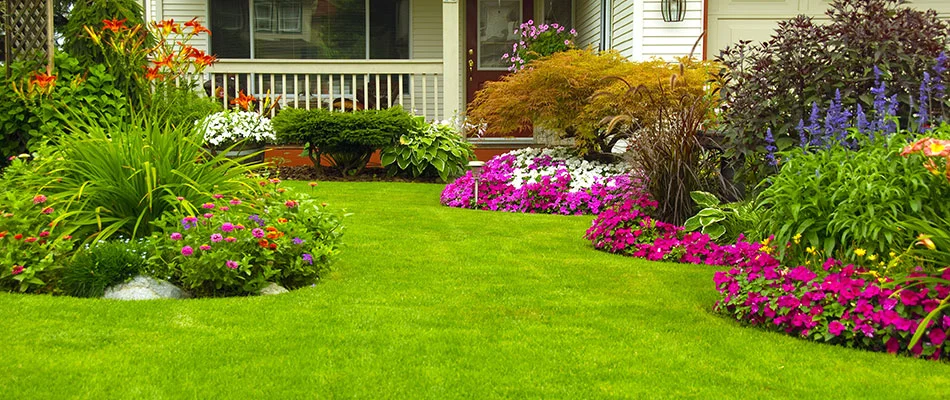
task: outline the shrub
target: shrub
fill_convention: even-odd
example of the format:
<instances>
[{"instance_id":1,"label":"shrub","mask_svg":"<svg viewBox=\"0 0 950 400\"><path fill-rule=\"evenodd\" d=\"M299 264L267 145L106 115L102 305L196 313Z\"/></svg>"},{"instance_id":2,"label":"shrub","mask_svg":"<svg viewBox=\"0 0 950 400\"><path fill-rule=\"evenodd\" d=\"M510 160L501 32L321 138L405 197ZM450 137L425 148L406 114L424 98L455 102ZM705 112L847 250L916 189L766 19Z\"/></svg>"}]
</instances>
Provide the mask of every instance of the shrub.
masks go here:
<instances>
[{"instance_id":1,"label":"shrub","mask_svg":"<svg viewBox=\"0 0 950 400\"><path fill-rule=\"evenodd\" d=\"M64 270L60 286L66 294L78 297L102 297L106 288L126 281L143 271L146 267L148 255L144 244L136 241L110 241L108 242L99 242L81 249Z\"/></svg>"},{"instance_id":2,"label":"shrub","mask_svg":"<svg viewBox=\"0 0 950 400\"><path fill-rule=\"evenodd\" d=\"M573 155L565 149L535 149L527 148L497 156L486 162L478 179L478 202L475 201L475 179L470 171L446 187L441 194L441 204L453 207L485 209L515 212L570 214L596 214L615 201L641 193L642 182L635 174L631 173L622 165L611 165L583 160Z\"/></svg>"},{"instance_id":3,"label":"shrub","mask_svg":"<svg viewBox=\"0 0 950 400\"><path fill-rule=\"evenodd\" d=\"M475 158L472 145L467 142L452 125L440 123L428 124L422 116L413 117L413 125L409 132L400 137L396 145L384 148L381 153L381 163L388 168L390 176L400 172L409 172L415 177L426 175L433 176L437 175L444 181L448 181L448 177L456 177L461 175L466 171L468 161Z\"/></svg>"},{"instance_id":4,"label":"shrub","mask_svg":"<svg viewBox=\"0 0 950 400\"><path fill-rule=\"evenodd\" d=\"M724 204L714 195L706 192L697 191L690 193L690 196L701 209L697 214L684 221L684 229L688 231L698 231L708 235L719 243L734 242L739 236L752 231L758 226L762 219L760 210L755 207L755 203L751 201L743 201Z\"/></svg>"},{"instance_id":5,"label":"shrub","mask_svg":"<svg viewBox=\"0 0 950 400\"><path fill-rule=\"evenodd\" d=\"M410 131L413 123L411 115L396 106L385 110L366 110L350 112L335 112L324 109L287 109L282 111L273 119L272 123L279 142L286 143L302 143L306 145L308 156L319 170L322 157L326 156L345 175L359 173L366 165L374 151L391 145L402 135Z\"/></svg>"},{"instance_id":6,"label":"shrub","mask_svg":"<svg viewBox=\"0 0 950 400\"><path fill-rule=\"evenodd\" d=\"M777 149L785 151L798 142L795 128L800 121L808 119L814 103L823 108L828 107L838 90L848 109L854 109L858 103L866 110L872 109L874 97L868 93L879 85L875 73L878 69L896 96L896 115L901 116L901 126L910 126L912 105L920 103L921 78L929 71L933 78L945 82L950 78L946 73L947 57L941 57L937 71L932 70L939 55L947 50L950 37L947 23L941 20L933 10L919 11L906 7L903 0L834 0L827 13L831 21L826 24L815 24L810 18L802 16L780 23L771 39L758 45L742 42L723 51L719 58L724 67L718 80L722 86L721 94L726 105L723 109L725 143L730 157L745 158L749 171L745 180L753 184L770 172L757 163L765 142L766 129L771 128ZM950 112L950 108L941 107L943 113Z\"/></svg>"},{"instance_id":7,"label":"shrub","mask_svg":"<svg viewBox=\"0 0 950 400\"><path fill-rule=\"evenodd\" d=\"M510 54L506 53L502 56L502 60L508 60L511 64L508 71L516 71L523 70L528 63L555 53L569 50L575 48L574 41L577 35L576 30L567 28L556 23L535 25L533 19L520 25L519 30L515 32L520 34L520 40L515 43Z\"/></svg>"},{"instance_id":8,"label":"shrub","mask_svg":"<svg viewBox=\"0 0 950 400\"><path fill-rule=\"evenodd\" d=\"M770 179L770 186L762 191L756 205L762 209L762 223L759 232L774 232L778 243L788 243L797 234L811 246L829 256L844 260L858 261L853 249L862 249L871 254L882 255L902 251L914 242L912 231L901 229L899 223L913 217L928 219L950 215L950 186L943 177L934 176L919 166L922 162L920 156L901 157L899 153L909 137L906 132L871 140L865 139L856 151L837 144L825 151L813 152L786 157L779 173ZM934 131L935 136L950 137L950 126L944 125Z\"/></svg>"},{"instance_id":9,"label":"shrub","mask_svg":"<svg viewBox=\"0 0 950 400\"><path fill-rule=\"evenodd\" d=\"M222 191L196 209L187 206L189 199L185 198L175 212L166 214L157 224L162 229L151 240L155 247L154 274L167 277L198 295L214 296L256 293L270 281L289 288L295 288L314 283L329 266L339 251L342 228L341 218L325 210L325 204L319 206L315 200L304 194L295 195L278 187L280 179L263 180L259 182L270 189L262 196L251 198L242 197L241 193Z\"/></svg>"}]
</instances>

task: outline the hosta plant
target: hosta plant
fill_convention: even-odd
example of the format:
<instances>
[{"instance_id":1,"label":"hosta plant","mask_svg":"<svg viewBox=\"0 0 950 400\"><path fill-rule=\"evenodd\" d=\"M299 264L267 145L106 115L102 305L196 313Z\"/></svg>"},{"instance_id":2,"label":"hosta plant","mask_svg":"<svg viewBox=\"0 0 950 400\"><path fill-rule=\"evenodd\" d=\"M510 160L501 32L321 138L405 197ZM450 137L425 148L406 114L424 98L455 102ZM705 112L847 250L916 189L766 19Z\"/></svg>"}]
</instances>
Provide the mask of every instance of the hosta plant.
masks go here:
<instances>
[{"instance_id":1,"label":"hosta plant","mask_svg":"<svg viewBox=\"0 0 950 400\"><path fill-rule=\"evenodd\" d=\"M451 177L456 177L464 173L466 169L467 162L475 157L472 145L467 142L454 127L446 123L429 123L421 116L413 117L413 124L409 132L401 136L397 145L385 148L381 152L381 165L388 167L389 173L393 175L399 172L410 172L415 178L426 174L439 176L443 181L447 181Z\"/></svg>"}]
</instances>

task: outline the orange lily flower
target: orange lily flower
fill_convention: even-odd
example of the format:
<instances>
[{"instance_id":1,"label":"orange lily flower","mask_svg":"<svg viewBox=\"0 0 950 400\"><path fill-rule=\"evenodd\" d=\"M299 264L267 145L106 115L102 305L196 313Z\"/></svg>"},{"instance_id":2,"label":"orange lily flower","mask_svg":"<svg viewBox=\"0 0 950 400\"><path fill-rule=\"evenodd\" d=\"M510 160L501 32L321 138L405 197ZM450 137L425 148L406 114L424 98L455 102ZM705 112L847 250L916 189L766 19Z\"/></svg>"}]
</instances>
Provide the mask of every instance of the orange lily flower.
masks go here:
<instances>
[{"instance_id":1,"label":"orange lily flower","mask_svg":"<svg viewBox=\"0 0 950 400\"><path fill-rule=\"evenodd\" d=\"M169 54L161 60L155 61L155 68L159 68L163 66L167 67L171 69L172 67L173 56Z\"/></svg>"},{"instance_id":2,"label":"orange lily flower","mask_svg":"<svg viewBox=\"0 0 950 400\"><path fill-rule=\"evenodd\" d=\"M180 33L181 29L180 24L175 23L173 18L168 20L165 20L157 22L153 22L153 27L154 27L163 31L165 35L172 33Z\"/></svg>"},{"instance_id":3,"label":"orange lily flower","mask_svg":"<svg viewBox=\"0 0 950 400\"><path fill-rule=\"evenodd\" d=\"M50 74L42 73L40 74L34 74L33 78L30 80L30 84L40 87L41 89L45 89L54 85L58 76Z\"/></svg>"},{"instance_id":4,"label":"orange lily flower","mask_svg":"<svg viewBox=\"0 0 950 400\"><path fill-rule=\"evenodd\" d=\"M202 25L197 21L197 16L191 20L185 23L184 26L192 28L192 34L196 35L203 32L207 32L210 36L211 31L207 28Z\"/></svg>"},{"instance_id":5,"label":"orange lily flower","mask_svg":"<svg viewBox=\"0 0 950 400\"><path fill-rule=\"evenodd\" d=\"M242 109L246 110L250 110L253 105L253 102L258 101L255 97L251 95L246 95L243 90L241 90L238 97L230 102L234 104Z\"/></svg>"},{"instance_id":6,"label":"orange lily flower","mask_svg":"<svg viewBox=\"0 0 950 400\"><path fill-rule=\"evenodd\" d=\"M107 20L102 20L103 25L103 32L106 30L110 30L115 33L126 30L128 28L124 25L127 19L123 19L119 20L117 19Z\"/></svg>"},{"instance_id":7,"label":"orange lily flower","mask_svg":"<svg viewBox=\"0 0 950 400\"><path fill-rule=\"evenodd\" d=\"M145 78L149 80L153 80L157 79L163 75L159 72L160 66L156 66L152 68L148 68L147 66L145 67L147 71L145 75Z\"/></svg>"}]
</instances>

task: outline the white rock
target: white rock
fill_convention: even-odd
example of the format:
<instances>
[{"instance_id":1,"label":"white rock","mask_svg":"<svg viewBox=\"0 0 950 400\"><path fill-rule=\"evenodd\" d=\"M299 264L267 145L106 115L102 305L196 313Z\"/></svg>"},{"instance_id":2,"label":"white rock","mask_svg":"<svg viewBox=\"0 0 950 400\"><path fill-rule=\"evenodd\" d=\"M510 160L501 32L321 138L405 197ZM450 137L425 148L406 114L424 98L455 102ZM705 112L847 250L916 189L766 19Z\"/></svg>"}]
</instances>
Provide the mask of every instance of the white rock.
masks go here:
<instances>
[{"instance_id":1,"label":"white rock","mask_svg":"<svg viewBox=\"0 0 950 400\"><path fill-rule=\"evenodd\" d=\"M106 289L103 298L122 300L144 300L168 298L175 299L180 299L189 297L186 293L179 288L166 281L153 278L148 276L138 275L128 282L112 286Z\"/></svg>"},{"instance_id":2,"label":"white rock","mask_svg":"<svg viewBox=\"0 0 950 400\"><path fill-rule=\"evenodd\" d=\"M277 295L290 292L287 289L275 283L270 283L262 289L259 294L262 295Z\"/></svg>"}]
</instances>

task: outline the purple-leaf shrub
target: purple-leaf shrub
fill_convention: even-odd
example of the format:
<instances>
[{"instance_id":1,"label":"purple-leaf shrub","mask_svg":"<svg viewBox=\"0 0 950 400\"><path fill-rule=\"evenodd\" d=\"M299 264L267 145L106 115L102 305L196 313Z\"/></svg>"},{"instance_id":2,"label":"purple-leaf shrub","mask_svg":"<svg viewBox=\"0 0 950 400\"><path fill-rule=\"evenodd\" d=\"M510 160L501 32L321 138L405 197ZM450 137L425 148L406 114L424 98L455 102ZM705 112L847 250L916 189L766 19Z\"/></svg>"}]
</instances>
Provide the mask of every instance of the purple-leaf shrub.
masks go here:
<instances>
[{"instance_id":1,"label":"purple-leaf shrub","mask_svg":"<svg viewBox=\"0 0 950 400\"><path fill-rule=\"evenodd\" d=\"M908 346L915 331L927 314L939 306L941 300L950 294L950 286L927 280L930 276L916 271L907 284L898 284L869 270L828 258L819 269L803 266L786 268L773 256L777 251L770 238L759 243L746 241L741 236L734 244L720 245L701 232L686 232L683 228L651 219L647 214L656 203L644 197L627 199L599 214L585 235L597 249L646 259L731 267L728 271L717 272L714 277L715 285L721 296L713 309L740 321L817 341L871 350L904 353L938 359L948 350L947 334L950 329L950 316L943 315L933 319L926 328L921 341L913 347ZM950 280L950 269L945 269L940 277Z\"/></svg>"}]
</instances>

